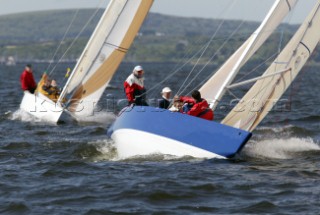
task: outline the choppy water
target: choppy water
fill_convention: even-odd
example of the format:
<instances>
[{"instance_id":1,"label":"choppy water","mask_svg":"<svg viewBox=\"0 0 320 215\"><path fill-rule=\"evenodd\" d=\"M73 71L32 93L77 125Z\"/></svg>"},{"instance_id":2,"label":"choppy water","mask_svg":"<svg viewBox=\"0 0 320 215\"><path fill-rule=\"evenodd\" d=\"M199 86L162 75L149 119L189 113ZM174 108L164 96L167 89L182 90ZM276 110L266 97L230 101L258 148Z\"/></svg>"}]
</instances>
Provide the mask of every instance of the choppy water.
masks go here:
<instances>
[{"instance_id":1,"label":"choppy water","mask_svg":"<svg viewBox=\"0 0 320 215\"><path fill-rule=\"evenodd\" d=\"M52 125L41 122L20 111L19 106L22 96L19 84L19 78L23 65L12 67L0 66L0 179L0 214L7 214L219 214L320 214L320 132L319 95L320 85L319 68L306 68L302 73L284 98L290 100L291 110L272 112L255 132L252 139L239 156L231 160L200 160L188 157L178 158L162 155L154 155L123 160L118 160L116 149L106 135L107 129L114 119L114 113L106 111L100 111L94 116L80 123L68 120L58 125ZM146 82L149 88L168 75L167 71L173 71L173 64L145 64ZM114 94L116 98L123 98L122 82L130 72L133 65L122 65L116 75L108 92ZM176 82L186 75L181 74L176 78L171 78L165 84L177 91L179 87ZM34 65L37 80L46 65ZM162 86L148 96L158 98ZM217 120L221 119L224 113L217 111ZM62 65L60 71L61 74L68 65ZM102 99L101 106L107 98L107 92ZM201 81L201 75L195 84Z\"/></svg>"}]
</instances>

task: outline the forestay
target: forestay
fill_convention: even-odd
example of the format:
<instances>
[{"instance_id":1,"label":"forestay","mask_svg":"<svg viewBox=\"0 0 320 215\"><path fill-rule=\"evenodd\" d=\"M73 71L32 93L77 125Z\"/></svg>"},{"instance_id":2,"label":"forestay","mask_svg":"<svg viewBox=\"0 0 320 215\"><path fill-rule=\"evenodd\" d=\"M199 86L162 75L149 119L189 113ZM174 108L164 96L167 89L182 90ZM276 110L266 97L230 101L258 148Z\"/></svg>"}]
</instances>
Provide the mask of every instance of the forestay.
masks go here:
<instances>
[{"instance_id":1,"label":"forestay","mask_svg":"<svg viewBox=\"0 0 320 215\"><path fill-rule=\"evenodd\" d=\"M296 0L276 0L266 17L258 28L247 40L223 65L200 89L202 97L206 98L210 103L212 108L215 108L219 101L226 92L226 88L233 80L241 68L248 60L259 48L266 40L277 27L292 8L296 4Z\"/></svg>"},{"instance_id":2,"label":"forestay","mask_svg":"<svg viewBox=\"0 0 320 215\"><path fill-rule=\"evenodd\" d=\"M129 48L144 20L154 0L112 0L109 4L94 32L83 52L63 90L59 102L61 102L63 98L68 97L69 99L68 110L76 117L91 115L95 106L99 100L112 77Z\"/></svg>"},{"instance_id":3,"label":"forestay","mask_svg":"<svg viewBox=\"0 0 320 215\"><path fill-rule=\"evenodd\" d=\"M320 0L318 1L313 10L306 19L293 37L276 59L262 76L263 77L267 77L257 81L242 99L225 118L221 123L248 131L252 131L261 121L272 108L292 82L308 59L316 46L320 38L320 33L319 29L320 23Z\"/></svg>"}]
</instances>

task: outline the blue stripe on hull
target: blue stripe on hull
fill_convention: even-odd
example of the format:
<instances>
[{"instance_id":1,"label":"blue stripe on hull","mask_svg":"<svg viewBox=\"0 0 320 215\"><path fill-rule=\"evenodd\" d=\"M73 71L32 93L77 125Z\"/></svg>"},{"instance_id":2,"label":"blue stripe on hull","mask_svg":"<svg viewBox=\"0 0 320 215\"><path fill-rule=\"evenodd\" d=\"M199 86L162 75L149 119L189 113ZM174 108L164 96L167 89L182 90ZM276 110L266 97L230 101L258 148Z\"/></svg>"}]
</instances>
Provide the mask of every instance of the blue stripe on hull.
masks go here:
<instances>
[{"instance_id":1,"label":"blue stripe on hull","mask_svg":"<svg viewBox=\"0 0 320 215\"><path fill-rule=\"evenodd\" d=\"M132 108L128 107L120 113L118 117L108 131L108 135L110 138L113 132L119 129L133 129L148 132L188 144L228 158L232 157L241 150L246 143L251 138L251 133L240 129L235 128L211 121L205 120L195 117L162 109L151 107L146 107L136 106ZM128 138L128 144L130 144L130 138Z\"/></svg>"}]
</instances>

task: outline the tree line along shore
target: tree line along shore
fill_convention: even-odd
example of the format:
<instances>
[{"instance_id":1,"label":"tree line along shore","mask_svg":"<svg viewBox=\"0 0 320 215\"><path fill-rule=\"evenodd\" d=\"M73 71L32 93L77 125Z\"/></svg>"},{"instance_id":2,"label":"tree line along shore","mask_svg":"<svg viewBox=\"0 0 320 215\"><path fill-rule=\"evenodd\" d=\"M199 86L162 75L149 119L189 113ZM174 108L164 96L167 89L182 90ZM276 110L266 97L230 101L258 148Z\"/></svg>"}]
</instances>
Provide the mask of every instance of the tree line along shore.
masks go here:
<instances>
[{"instance_id":1,"label":"tree line along shore","mask_svg":"<svg viewBox=\"0 0 320 215\"><path fill-rule=\"evenodd\" d=\"M227 20L179 17L150 13L141 28L126 56L123 62L182 62L190 59L190 63L198 61L198 56L195 54L204 47L207 47L205 53L201 56L200 63L222 64L249 36L257 27L261 23L255 22L245 22L234 20ZM61 10L34 12L6 15L0 16L0 63L17 62L48 62L53 61L72 62L77 60L86 44L98 21L103 12L101 9L91 21L90 18L96 11L92 9L82 9L80 10ZM296 25L282 24L266 42L266 43L252 58L253 62L258 61L264 61L267 56L271 56L280 51L293 34L298 26ZM318 47L312 56L311 64L317 64L320 60L320 53ZM223 23L222 28L220 28L215 37L211 40L212 36L218 28L222 21ZM68 32L67 30L76 13L76 18ZM52 55L58 50L55 56ZM83 28L87 23L87 28ZM62 40L65 33L66 37Z\"/></svg>"}]
</instances>

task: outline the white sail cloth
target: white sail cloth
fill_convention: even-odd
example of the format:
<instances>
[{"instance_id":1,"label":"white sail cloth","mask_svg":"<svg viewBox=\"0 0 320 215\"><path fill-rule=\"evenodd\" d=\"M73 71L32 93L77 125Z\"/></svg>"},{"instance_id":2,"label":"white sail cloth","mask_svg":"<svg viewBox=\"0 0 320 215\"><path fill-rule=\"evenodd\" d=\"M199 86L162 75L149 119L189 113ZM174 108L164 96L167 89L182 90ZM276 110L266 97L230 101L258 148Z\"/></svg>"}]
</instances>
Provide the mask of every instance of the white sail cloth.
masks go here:
<instances>
[{"instance_id":1,"label":"white sail cloth","mask_svg":"<svg viewBox=\"0 0 320 215\"><path fill-rule=\"evenodd\" d=\"M319 29L320 23L320 0L318 0L314 8L293 37L276 59L261 77L270 76L259 80L255 83L241 100L231 111L221 123L249 131L251 131L259 124L280 98L295 78L308 59L318 43L320 38L320 33Z\"/></svg>"},{"instance_id":2,"label":"white sail cloth","mask_svg":"<svg viewBox=\"0 0 320 215\"><path fill-rule=\"evenodd\" d=\"M59 102L65 97L71 95L68 109L74 117L79 118L77 117L92 115L95 106L99 100L112 77L133 41L151 7L153 0L112 0L109 4L94 32L83 52L68 81L61 94Z\"/></svg>"},{"instance_id":3,"label":"white sail cloth","mask_svg":"<svg viewBox=\"0 0 320 215\"><path fill-rule=\"evenodd\" d=\"M206 98L211 105L210 106L214 108L225 93L227 87L233 80L241 68L248 60L259 48L274 31L291 9L296 4L296 0L276 0L266 17L258 28L247 40L222 66L200 89L202 97Z\"/></svg>"}]
</instances>

